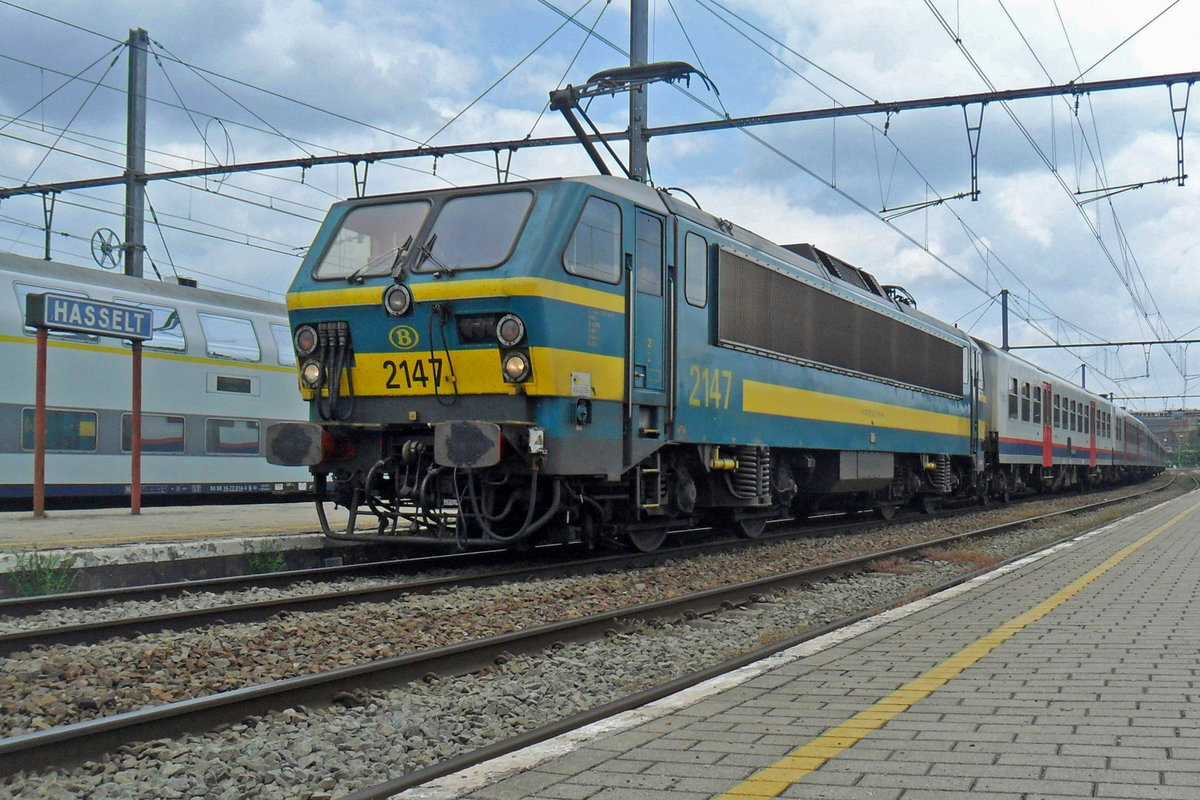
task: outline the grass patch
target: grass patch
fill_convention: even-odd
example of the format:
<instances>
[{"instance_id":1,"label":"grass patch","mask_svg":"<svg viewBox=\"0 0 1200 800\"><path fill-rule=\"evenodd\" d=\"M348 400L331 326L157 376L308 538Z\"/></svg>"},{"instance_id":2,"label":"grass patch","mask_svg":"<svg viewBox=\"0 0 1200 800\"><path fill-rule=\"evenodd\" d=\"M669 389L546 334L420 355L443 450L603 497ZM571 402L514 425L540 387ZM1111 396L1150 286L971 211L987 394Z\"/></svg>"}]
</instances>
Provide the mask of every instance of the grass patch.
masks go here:
<instances>
[{"instance_id":1,"label":"grass patch","mask_svg":"<svg viewBox=\"0 0 1200 800\"><path fill-rule=\"evenodd\" d=\"M249 574L263 574L279 572L284 570L286 566L285 555L275 540L262 540L256 545L250 545L246 557L246 569Z\"/></svg>"},{"instance_id":2,"label":"grass patch","mask_svg":"<svg viewBox=\"0 0 1200 800\"><path fill-rule=\"evenodd\" d=\"M70 573L71 567L75 559L74 555L67 553L45 553L35 550L27 552L19 552L15 554L16 568L10 575L9 582L17 596L29 597L70 592L74 585L75 576Z\"/></svg>"},{"instance_id":3,"label":"grass patch","mask_svg":"<svg viewBox=\"0 0 1200 800\"><path fill-rule=\"evenodd\" d=\"M958 548L950 549L929 549L922 551L922 555L929 560L969 566L975 569L981 569L997 563L1001 560L996 556L984 552Z\"/></svg>"},{"instance_id":4,"label":"grass patch","mask_svg":"<svg viewBox=\"0 0 1200 800\"><path fill-rule=\"evenodd\" d=\"M891 557L884 559L879 559L869 562L867 569L872 572L901 575L906 575L916 573L922 568L909 559L900 557Z\"/></svg>"}]
</instances>

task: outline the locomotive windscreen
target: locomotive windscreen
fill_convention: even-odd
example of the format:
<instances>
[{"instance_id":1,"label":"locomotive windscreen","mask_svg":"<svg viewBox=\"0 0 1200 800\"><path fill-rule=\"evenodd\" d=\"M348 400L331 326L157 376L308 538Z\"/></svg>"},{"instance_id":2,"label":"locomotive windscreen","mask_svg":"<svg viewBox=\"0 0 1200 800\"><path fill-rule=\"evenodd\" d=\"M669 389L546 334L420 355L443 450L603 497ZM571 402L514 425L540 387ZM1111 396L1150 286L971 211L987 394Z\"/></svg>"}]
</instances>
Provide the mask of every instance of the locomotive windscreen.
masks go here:
<instances>
[{"instance_id":1,"label":"locomotive windscreen","mask_svg":"<svg viewBox=\"0 0 1200 800\"><path fill-rule=\"evenodd\" d=\"M825 365L954 396L963 396L963 347L883 314L818 289L723 249L719 250L718 344L752 350L771 356Z\"/></svg>"}]
</instances>

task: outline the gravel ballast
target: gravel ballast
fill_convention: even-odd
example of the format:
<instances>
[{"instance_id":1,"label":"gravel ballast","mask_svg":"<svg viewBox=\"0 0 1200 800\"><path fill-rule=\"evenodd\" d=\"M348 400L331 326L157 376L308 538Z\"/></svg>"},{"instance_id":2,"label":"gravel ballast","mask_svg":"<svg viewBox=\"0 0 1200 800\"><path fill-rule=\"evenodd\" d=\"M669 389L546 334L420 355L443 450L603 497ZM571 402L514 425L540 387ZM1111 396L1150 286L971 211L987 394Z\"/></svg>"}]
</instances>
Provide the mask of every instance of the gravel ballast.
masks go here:
<instances>
[{"instance_id":1,"label":"gravel ballast","mask_svg":"<svg viewBox=\"0 0 1200 800\"><path fill-rule=\"evenodd\" d=\"M9 777L0 788L0 797L61 798L330 798L394 777L613 700L869 607L899 603L976 567L980 558L957 551L820 583L739 609L686 622L639 625L628 633L519 658L467 678L435 680L353 697L326 709L289 709L204 734L132 745L75 770ZM716 575L725 583L845 556L869 546L872 551L929 535L942 520L885 527L856 537L796 540L749 552L699 558L647 570L406 597L389 604L362 604L330 612L283 616L267 622L143 637L134 640L19 654L4 663L0 723L9 734L174 699L179 686L172 674L187 674L186 691L202 694L268 679L267 674L307 672L626 605L711 585ZM1116 513L1106 509L995 537L969 548L997 560L1098 525ZM999 521L981 514L949 523L959 530ZM1160 496L1127 504L1142 507L1165 499Z\"/></svg>"}]
</instances>

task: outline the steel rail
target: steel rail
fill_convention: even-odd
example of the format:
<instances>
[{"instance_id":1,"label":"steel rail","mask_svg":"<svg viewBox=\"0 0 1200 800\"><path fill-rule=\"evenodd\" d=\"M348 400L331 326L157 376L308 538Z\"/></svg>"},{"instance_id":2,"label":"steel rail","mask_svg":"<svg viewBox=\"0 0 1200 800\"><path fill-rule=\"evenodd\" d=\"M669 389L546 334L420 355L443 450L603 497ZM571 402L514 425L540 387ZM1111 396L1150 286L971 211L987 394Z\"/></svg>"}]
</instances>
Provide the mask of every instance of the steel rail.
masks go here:
<instances>
[{"instance_id":1,"label":"steel rail","mask_svg":"<svg viewBox=\"0 0 1200 800\"><path fill-rule=\"evenodd\" d=\"M795 533L763 537L753 540L721 538L643 553L627 552L582 559L503 568L473 574L394 582L380 585L158 613L118 619L0 633L0 658L36 646L91 644L112 638L127 638L156 632L185 630L210 624L226 624L262 621L278 613L322 611L350 603L386 602L406 594L427 594L443 589L584 574L603 570L648 568L669 560L691 557L707 552L726 552L769 543ZM145 599L146 594L160 597L208 589L239 588L343 576L342 572L328 573L324 568L283 573L279 581L254 582L247 576L170 584L148 586L124 590L106 590L32 598L30 614L37 610L77 607L76 598L89 605L104 601ZM365 566L376 572L409 572L423 567L456 568L491 563L512 555L507 552L491 552L486 560L468 559L476 553L464 554L465 562L431 562L427 559L377 562ZM882 524L877 520L802 529L805 533L827 534L848 529L853 530Z\"/></svg>"},{"instance_id":2,"label":"steel rail","mask_svg":"<svg viewBox=\"0 0 1200 800\"><path fill-rule=\"evenodd\" d=\"M403 791L470 768L495 758L526 748L587 725L645 705L702 683L893 608L896 603L887 603L856 612L817 628L811 629L661 684L548 724L372 786L345 795L339 800L385 800ZM952 578L930 587L927 593L931 595L964 583L978 576L1019 560L1079 534L1071 533L1056 542L1052 542ZM943 540L948 543L965 538L993 534L1007 527L1020 526L1018 521L947 537ZM1027 522L1116 503L1119 499L1030 518ZM1174 479L1166 484L1122 499L1128 499L1164 490L1174 483ZM1200 488L1200 481L1188 473L1196 488Z\"/></svg>"},{"instance_id":3,"label":"steel rail","mask_svg":"<svg viewBox=\"0 0 1200 800\"><path fill-rule=\"evenodd\" d=\"M356 691L393 687L432 676L451 677L473 673L515 653L535 652L562 642L587 641L620 630L636 622L668 618L692 618L754 602L771 593L813 580L860 570L875 560L915 555L928 548L993 534L1046 519L1105 507L1167 488L1170 483L1145 491L860 556L650 602L585 617L546 624L428 650L133 711L0 740L0 775L51 767L65 768L97 757L131 741L160 738L236 722L253 715L300 705L326 705L351 696ZM996 567L992 565L954 580L949 585Z\"/></svg>"},{"instance_id":4,"label":"steel rail","mask_svg":"<svg viewBox=\"0 0 1200 800\"><path fill-rule=\"evenodd\" d=\"M569 561L551 561L530 566L508 567L480 573L409 581L278 598L210 606L123 618L0 633L0 658L37 646L92 644L112 638L126 638L166 631L181 631L212 624L230 624L263 621L279 613L323 611L350 603L387 602L406 594L428 594L442 589L583 574L609 569L648 568L664 562L714 552L729 552L768 544L797 535L824 535L853 532L915 519L932 520L963 513L957 510L897 517L885 522L877 518L835 522L817 527L797 521L780 532L750 539L720 537L645 553L626 552ZM346 568L332 567L253 576L241 576L159 584L0 601L0 615L21 616L48 609L78 608L114 602L175 596L186 592L286 585L303 581L342 577L347 574ZM408 573L430 568L463 568L500 562L512 557L509 551L488 551L484 553L463 553L458 560L443 556L355 564L361 573Z\"/></svg>"}]
</instances>

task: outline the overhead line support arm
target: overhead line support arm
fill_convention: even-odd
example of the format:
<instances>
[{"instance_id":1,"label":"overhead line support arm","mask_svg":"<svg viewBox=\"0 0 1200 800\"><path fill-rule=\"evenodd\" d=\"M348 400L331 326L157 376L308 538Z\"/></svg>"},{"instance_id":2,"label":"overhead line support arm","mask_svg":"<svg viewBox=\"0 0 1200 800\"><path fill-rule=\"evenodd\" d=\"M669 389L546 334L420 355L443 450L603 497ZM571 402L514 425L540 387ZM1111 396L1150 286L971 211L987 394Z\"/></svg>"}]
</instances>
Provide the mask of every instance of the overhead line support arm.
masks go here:
<instances>
[{"instance_id":1,"label":"overhead line support arm","mask_svg":"<svg viewBox=\"0 0 1200 800\"><path fill-rule=\"evenodd\" d=\"M903 101L883 102L775 114L713 120L704 122L645 128L642 134L644 138L786 122L883 113L894 115L903 110L963 105L1059 95L1071 95L1160 85L1191 84L1200 80L1200 72L1191 72L980 93ZM498 148L516 150L523 148L579 144L577 136L557 136L430 147L426 146L364 153L311 156L228 165L143 173L140 177L147 182L265 170L399 159L427 156L441 156L493 151ZM10 197L124 184L126 176L119 176L0 188L0 200ZM624 141L630 136L628 130L592 135L603 142Z\"/></svg>"}]
</instances>

